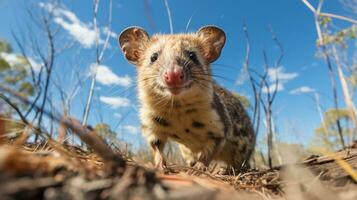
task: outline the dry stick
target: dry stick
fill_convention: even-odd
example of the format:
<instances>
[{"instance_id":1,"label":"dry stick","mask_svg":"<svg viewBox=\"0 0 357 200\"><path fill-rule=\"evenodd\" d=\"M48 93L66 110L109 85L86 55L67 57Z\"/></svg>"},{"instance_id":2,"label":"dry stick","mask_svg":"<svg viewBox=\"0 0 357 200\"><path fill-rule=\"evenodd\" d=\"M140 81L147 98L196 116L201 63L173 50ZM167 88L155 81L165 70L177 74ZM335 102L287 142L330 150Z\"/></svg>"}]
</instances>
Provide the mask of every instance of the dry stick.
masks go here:
<instances>
[{"instance_id":1,"label":"dry stick","mask_svg":"<svg viewBox=\"0 0 357 200\"><path fill-rule=\"evenodd\" d=\"M96 133L81 125L81 124L78 120L68 117L64 117L61 121L61 123L65 124L65 126L69 128L75 132L79 137L82 141L83 141L89 146L93 148L97 154L101 156L104 160L113 163L115 166L120 167L124 167L125 165L125 161L118 155L113 152L99 137Z\"/></svg>"},{"instance_id":2,"label":"dry stick","mask_svg":"<svg viewBox=\"0 0 357 200\"><path fill-rule=\"evenodd\" d=\"M270 96L270 89L265 79L265 81L268 92L267 97L268 109L267 107L268 114L266 115L267 119L269 135L268 133L268 159L269 167L272 168L272 159L273 143L273 127L272 125L273 121L272 114L273 116L272 110L272 106L278 91L279 83L279 78L277 72L276 73L275 88L273 92L272 96ZM275 68L278 68L284 56L284 50L281 44L276 35L271 27L270 26L270 30L272 35L273 42L274 41L278 47L280 51L280 54L278 58L275 63ZM268 66L266 54L264 54L265 65L268 69L269 66Z\"/></svg>"},{"instance_id":3,"label":"dry stick","mask_svg":"<svg viewBox=\"0 0 357 200\"><path fill-rule=\"evenodd\" d=\"M32 81L36 89L37 94L33 102L33 104L30 105L24 116L27 117L33 109L34 104L38 103L37 102L40 98L42 89L40 83L40 78L42 74L42 66L37 79L36 81L36 76L34 71L33 68L34 68L31 62L28 62L30 66L30 69ZM28 57L27 55L24 47L20 41L20 40L13 30L11 30L11 34L20 50L23 57L25 57L28 61Z\"/></svg>"},{"instance_id":4,"label":"dry stick","mask_svg":"<svg viewBox=\"0 0 357 200\"><path fill-rule=\"evenodd\" d=\"M334 73L331 61L329 56L325 45L321 46L321 47L326 60L329 73L331 84L333 92L334 106L337 111L339 109L337 93L336 81L334 77L335 76ZM338 130L338 132L340 139L341 144L343 148L345 148L345 144L343 136L341 124L339 118L338 120L337 118L336 123Z\"/></svg>"},{"instance_id":5,"label":"dry stick","mask_svg":"<svg viewBox=\"0 0 357 200\"><path fill-rule=\"evenodd\" d=\"M318 15L319 16L321 16L333 18L349 22L355 24L357 24L357 20L352 19L347 17L334 14L330 13L319 12ZM318 13L316 12L317 10L306 0L302 0L302 2L314 13Z\"/></svg>"},{"instance_id":6,"label":"dry stick","mask_svg":"<svg viewBox=\"0 0 357 200\"><path fill-rule=\"evenodd\" d=\"M263 76L260 76L261 81L260 84L260 92L258 93L261 93L262 88L265 87L267 91L266 92L266 100L264 101L261 95L259 95L262 106L265 114L267 129L267 134L268 156L268 163L270 168L272 168L272 153L271 153L273 149L273 137L272 116L272 107L276 96L278 91L279 82L279 78L277 73L276 75L275 86L274 91L270 91L269 84L266 79L268 75L269 66L266 53L263 49L265 73ZM275 34L271 28L271 30L272 35L274 42L277 44L278 48L279 46L280 54L275 64L276 69L280 64L284 55L284 51L280 42Z\"/></svg>"},{"instance_id":7,"label":"dry stick","mask_svg":"<svg viewBox=\"0 0 357 200\"><path fill-rule=\"evenodd\" d=\"M94 72L92 75L91 86L90 84L89 94L87 99L87 103L83 114L83 118L82 125L85 125L87 122L91 105L92 97L93 97L94 89L96 83L97 69L99 67L98 65L100 64L99 55L99 36L97 24L97 14L100 0L94 0L94 5L93 14L94 14L93 21L95 34L96 40L95 38L96 50L96 65L94 71Z\"/></svg>"},{"instance_id":8,"label":"dry stick","mask_svg":"<svg viewBox=\"0 0 357 200\"><path fill-rule=\"evenodd\" d=\"M259 119L258 110L260 106L259 101L259 97L257 91L257 89L254 83L254 81L251 73L249 69L250 51L250 39L247 26L244 22L243 29L246 40L246 54L244 64L244 68L246 71L246 72L248 75L251 86L253 90L254 96L254 106L253 121L253 125L257 124L255 129L256 133L255 136L257 137L259 130L259 125L260 121Z\"/></svg>"},{"instance_id":9,"label":"dry stick","mask_svg":"<svg viewBox=\"0 0 357 200\"><path fill-rule=\"evenodd\" d=\"M52 118L56 121L62 123L67 127L71 129L75 133L79 136L79 138L83 141L89 146L100 156L106 161L113 165L113 167L125 167L125 162L123 158L119 155L113 152L94 132L83 126L81 124L79 121L69 117L63 117L58 114L53 114L45 109L41 111L41 107L35 105L35 108L40 112ZM3 93L8 93L16 98L25 104L31 104L32 102L18 93L9 88L0 85L0 91L5 92ZM46 134L48 137L50 135Z\"/></svg>"},{"instance_id":10,"label":"dry stick","mask_svg":"<svg viewBox=\"0 0 357 200\"><path fill-rule=\"evenodd\" d=\"M248 28L245 22L243 22L243 29L246 41L246 52L244 64L244 69L248 75L249 81L251 85L254 95L254 103L253 120L252 124L255 131L254 147L255 145L256 147L256 141L258 136L260 124L260 100L259 102L260 96L259 98L260 93L258 94L256 86L254 83L254 79L249 69L250 53L250 39L248 31ZM255 147L254 150L255 152Z\"/></svg>"},{"instance_id":11,"label":"dry stick","mask_svg":"<svg viewBox=\"0 0 357 200\"><path fill-rule=\"evenodd\" d=\"M54 39L52 33L52 32L50 29L50 25L48 19L44 19L45 29L46 32L49 45L49 61L48 59L45 63L46 73L47 71L46 78L44 92L43 99L41 105L41 110L44 110L47 100L47 95L50 83L52 71L53 69L55 56L53 55L55 54ZM42 120L43 114L41 111L39 114L38 122L38 126L41 127ZM35 137L35 141L36 143L38 139L38 135L36 133Z\"/></svg>"},{"instance_id":12,"label":"dry stick","mask_svg":"<svg viewBox=\"0 0 357 200\"><path fill-rule=\"evenodd\" d=\"M344 75L342 68L341 63L337 54L337 52L334 44L332 47L332 51L334 56L337 68L338 74L340 80L343 93L346 105L347 105L349 112L349 114L355 125L357 128L357 122L356 109L352 100L348 87L347 81Z\"/></svg>"},{"instance_id":13,"label":"dry stick","mask_svg":"<svg viewBox=\"0 0 357 200\"><path fill-rule=\"evenodd\" d=\"M20 118L23 122L23 123L28 124L29 124L26 118L22 113L18 107L18 106L14 104L11 100L4 95L2 94L0 94L0 98L4 100L7 104L13 108L19 116Z\"/></svg>"},{"instance_id":14,"label":"dry stick","mask_svg":"<svg viewBox=\"0 0 357 200\"><path fill-rule=\"evenodd\" d=\"M170 29L170 33L173 34L173 24L172 20L171 11L167 0L164 0L165 6L168 16L169 23Z\"/></svg>"},{"instance_id":15,"label":"dry stick","mask_svg":"<svg viewBox=\"0 0 357 200\"><path fill-rule=\"evenodd\" d=\"M320 99L319 95L316 91L314 92L313 93L313 98L315 102L317 110L319 114L320 120L324 131L327 136L328 131L325 121L322 108L320 103ZM326 143L327 142L327 138L325 137L323 137L323 139Z\"/></svg>"},{"instance_id":16,"label":"dry stick","mask_svg":"<svg viewBox=\"0 0 357 200\"><path fill-rule=\"evenodd\" d=\"M321 45L320 45L326 61L332 89L334 102L334 106L335 110L339 110L337 91L335 76L333 69L332 63L328 53L326 45L322 43ZM315 26L317 31L318 39L321 41L323 41L322 31L321 30L318 17L320 16L322 4L323 1L320 1L318 8L316 9L306 0L302 0L305 5L313 12L314 16ZM337 127L340 141L343 148L345 148L345 144L343 135L342 130L341 123L339 119L337 119L336 122Z\"/></svg>"},{"instance_id":17,"label":"dry stick","mask_svg":"<svg viewBox=\"0 0 357 200\"><path fill-rule=\"evenodd\" d=\"M96 34L96 41L95 39L96 47L96 64L95 68L94 73L92 76L92 78L89 93L87 100L87 102L83 116L82 126L83 124L84 126L87 122L89 114L95 86L96 83L97 69L101 63L106 49L107 49L109 42L111 29L112 11L112 0L110 0L109 16L108 23L108 31L104 44L103 48L100 53L99 50L99 37L100 35L97 24L97 17L100 0L94 0L94 7L93 12L94 16L93 18L94 30Z\"/></svg>"}]
</instances>

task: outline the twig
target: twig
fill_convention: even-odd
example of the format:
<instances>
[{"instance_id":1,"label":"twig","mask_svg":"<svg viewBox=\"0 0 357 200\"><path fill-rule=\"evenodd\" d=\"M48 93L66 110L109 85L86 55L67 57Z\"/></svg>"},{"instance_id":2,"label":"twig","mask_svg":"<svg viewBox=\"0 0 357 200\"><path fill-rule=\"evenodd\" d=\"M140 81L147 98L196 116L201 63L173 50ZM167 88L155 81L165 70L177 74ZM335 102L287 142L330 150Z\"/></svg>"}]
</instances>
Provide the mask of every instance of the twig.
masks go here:
<instances>
[{"instance_id":1,"label":"twig","mask_svg":"<svg viewBox=\"0 0 357 200\"><path fill-rule=\"evenodd\" d=\"M96 63L95 67L94 72L92 75L92 78L88 96L87 101L83 115L83 118L82 125L86 124L88 119L92 101L95 85L96 83L97 69L101 63L105 52L109 44L110 33L111 31L112 10L112 0L110 0L109 9L108 30L106 37L106 39L102 50L99 53L99 38L100 34L98 28L97 21L97 17L100 0L94 0L93 17L94 30L96 34Z\"/></svg>"},{"instance_id":2,"label":"twig","mask_svg":"<svg viewBox=\"0 0 357 200\"><path fill-rule=\"evenodd\" d=\"M95 152L105 160L105 161L110 162L116 166L114 167L123 167L125 166L125 162L120 156L116 154L104 143L102 139L99 138L94 131L92 131L85 127L81 125L81 124L78 120L68 117L64 117L61 121L61 123L66 124L64 125L74 131L79 137L82 141L83 141L89 146L94 149Z\"/></svg>"},{"instance_id":3,"label":"twig","mask_svg":"<svg viewBox=\"0 0 357 200\"><path fill-rule=\"evenodd\" d=\"M170 33L173 34L173 25L171 13L170 8L168 2L168 0L164 0L165 5L168 16L169 23L170 29Z\"/></svg>"},{"instance_id":4,"label":"twig","mask_svg":"<svg viewBox=\"0 0 357 200\"><path fill-rule=\"evenodd\" d=\"M66 127L70 128L73 132L77 134L82 141L83 141L95 151L101 157L115 168L121 168L125 166L125 162L120 155L114 153L94 132L83 126L81 124L79 121L69 117L64 117L58 114L50 112L46 110L41 110L41 107L36 105L35 106L36 109L44 113L43 114L48 116L54 120L58 122L63 122ZM0 85L0 91L5 92L3 93L8 93L17 99L25 104L31 104L32 102L18 93L9 88ZM46 134L48 137L50 136Z\"/></svg>"},{"instance_id":5,"label":"twig","mask_svg":"<svg viewBox=\"0 0 357 200\"><path fill-rule=\"evenodd\" d=\"M4 100L7 104L13 108L19 116L20 118L23 122L23 123L28 124L29 124L29 123L26 118L22 113L18 107L18 106L14 104L11 100L4 95L0 93L0 98Z\"/></svg>"},{"instance_id":6,"label":"twig","mask_svg":"<svg viewBox=\"0 0 357 200\"><path fill-rule=\"evenodd\" d=\"M243 28L244 33L246 40L246 54L244 64L244 69L245 69L250 81L251 86L253 90L254 96L254 104L253 121L253 125L257 124L255 129L256 134L256 138L257 137L259 130L259 125L260 119L259 121L260 116L258 113L258 111L260 107L259 101L259 97L256 86L255 86L254 82L253 78L254 79L249 69L250 53L250 39L248 31L248 28L245 22L244 21ZM257 119L257 123L256 122Z\"/></svg>"},{"instance_id":7,"label":"twig","mask_svg":"<svg viewBox=\"0 0 357 200\"><path fill-rule=\"evenodd\" d=\"M324 55L328 70L330 80L333 94L334 107L336 111L337 110L339 109L338 101L337 88L336 84L335 75L330 57L328 53L327 48L325 44L321 44L320 46ZM323 1L320 1L317 9L313 8L311 4L306 0L302 0L305 5L313 12L314 16L315 27L316 27L318 38L321 42L323 38L323 37L321 29L319 22L319 18L321 11L323 3ZM342 147L345 148L345 143L342 130L341 123L339 119L337 119L336 122L339 137Z\"/></svg>"},{"instance_id":8,"label":"twig","mask_svg":"<svg viewBox=\"0 0 357 200\"><path fill-rule=\"evenodd\" d=\"M321 12L317 15L320 16L329 17L334 18L345 21L355 24L357 24L357 20L356 20L343 16L330 13L327 13ZM317 10L307 1L309 0L302 0L302 1L313 13L317 13Z\"/></svg>"}]
</instances>

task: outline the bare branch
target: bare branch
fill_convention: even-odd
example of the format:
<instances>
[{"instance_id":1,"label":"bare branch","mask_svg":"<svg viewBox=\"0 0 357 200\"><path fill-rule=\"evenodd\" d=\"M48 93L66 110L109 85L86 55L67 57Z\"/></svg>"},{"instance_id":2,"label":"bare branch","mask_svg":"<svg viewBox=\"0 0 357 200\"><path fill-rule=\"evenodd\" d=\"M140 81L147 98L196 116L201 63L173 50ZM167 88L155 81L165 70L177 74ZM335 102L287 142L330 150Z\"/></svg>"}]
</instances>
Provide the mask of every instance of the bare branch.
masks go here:
<instances>
[{"instance_id":1,"label":"bare branch","mask_svg":"<svg viewBox=\"0 0 357 200\"><path fill-rule=\"evenodd\" d=\"M62 124L63 128L70 128L73 132L77 134L81 140L85 142L90 147L109 164L111 164L115 171L118 167L120 168L125 167L125 162L121 156L115 153L98 137L96 133L88 128L81 125L78 120L68 117L64 117L58 114L55 114L54 109L52 109L53 113L46 110L42 110L43 113L49 117ZM0 91L5 92L3 93L8 93L25 104L29 105L29 104L33 103L26 98L22 96L17 92L3 86L0 86ZM41 110L41 106L35 105L36 109ZM40 133L46 134L46 136L51 137L47 133L41 132ZM36 129L40 131L42 130Z\"/></svg>"},{"instance_id":2,"label":"bare branch","mask_svg":"<svg viewBox=\"0 0 357 200\"><path fill-rule=\"evenodd\" d=\"M0 98L4 100L2 101L5 101L8 105L14 109L20 118L25 124L29 124L26 118L22 113L20 109L16 104L12 102L9 98L4 95L0 93Z\"/></svg>"},{"instance_id":3,"label":"bare branch","mask_svg":"<svg viewBox=\"0 0 357 200\"><path fill-rule=\"evenodd\" d=\"M337 19L349 22L355 24L357 24L357 20L356 20L343 16L330 13L326 13L320 12L313 7L307 0L302 0L302 1L314 14L318 14L318 16L328 17Z\"/></svg>"},{"instance_id":4,"label":"bare branch","mask_svg":"<svg viewBox=\"0 0 357 200\"><path fill-rule=\"evenodd\" d=\"M165 5L168 16L169 24L170 28L170 32L172 35L174 31L173 28L173 24L172 19L171 12L168 2L168 0L164 0Z\"/></svg>"},{"instance_id":5,"label":"bare branch","mask_svg":"<svg viewBox=\"0 0 357 200\"><path fill-rule=\"evenodd\" d=\"M104 54L104 53L108 46L109 42L110 34L111 30L112 10L112 0L110 0L109 15L108 24L109 22L108 29L108 30L105 42L103 48L101 52L99 52L99 38L100 34L98 28L97 21L97 17L100 0L94 0L93 11L93 20L94 28L96 35L96 64L92 78L86 105L84 111L82 124L85 125L87 122L91 106L92 98L93 98L94 88L96 83L97 69L100 64L101 64Z\"/></svg>"},{"instance_id":6,"label":"bare branch","mask_svg":"<svg viewBox=\"0 0 357 200\"><path fill-rule=\"evenodd\" d=\"M337 87L336 85L335 74L331 60L325 44L321 44L320 47L324 56L327 66L330 80L332 89L333 97L334 107L337 111L339 109L338 100ZM302 0L309 9L313 11L314 16L314 20L317 32L318 38L318 40L322 41L323 37L323 36L320 25L319 18L323 3L323 0L320 1L317 9L313 9L309 8L312 7L310 3L306 0ZM341 123L339 119L337 119L336 122L337 127L340 140L342 147L345 148L345 143L342 130Z\"/></svg>"},{"instance_id":7,"label":"bare branch","mask_svg":"<svg viewBox=\"0 0 357 200\"><path fill-rule=\"evenodd\" d=\"M260 120L256 118L260 118L259 114L258 116L258 111L260 107L259 102L259 96L257 90L257 89L254 83L254 79L251 73L249 68L250 54L250 39L247 26L244 21L243 28L243 29L246 41L246 54L245 58L244 65L243 64L245 70L248 75L250 82L254 95L254 104L253 121L253 125L255 125L257 119L257 128L255 129L256 133L255 132L256 136L258 135L259 127L259 122Z\"/></svg>"}]
</instances>

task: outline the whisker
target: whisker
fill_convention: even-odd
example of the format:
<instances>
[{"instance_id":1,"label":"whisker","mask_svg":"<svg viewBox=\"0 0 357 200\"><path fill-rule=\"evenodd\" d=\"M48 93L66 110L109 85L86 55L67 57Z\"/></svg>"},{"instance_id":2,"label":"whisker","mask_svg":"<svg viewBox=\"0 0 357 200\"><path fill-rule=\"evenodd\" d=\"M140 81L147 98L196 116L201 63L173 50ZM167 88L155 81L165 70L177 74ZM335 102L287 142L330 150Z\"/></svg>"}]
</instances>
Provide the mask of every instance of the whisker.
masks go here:
<instances>
[{"instance_id":1,"label":"whisker","mask_svg":"<svg viewBox=\"0 0 357 200\"><path fill-rule=\"evenodd\" d=\"M206 85L196 80L193 80L193 82L194 82L199 86L200 86L205 89L209 89L211 88Z\"/></svg>"},{"instance_id":2,"label":"whisker","mask_svg":"<svg viewBox=\"0 0 357 200\"><path fill-rule=\"evenodd\" d=\"M230 81L233 82L235 81L231 79L220 75L214 74L208 74L202 73L192 72L192 74L196 75L205 76L209 77L209 76L218 78L222 79L226 81Z\"/></svg>"}]
</instances>

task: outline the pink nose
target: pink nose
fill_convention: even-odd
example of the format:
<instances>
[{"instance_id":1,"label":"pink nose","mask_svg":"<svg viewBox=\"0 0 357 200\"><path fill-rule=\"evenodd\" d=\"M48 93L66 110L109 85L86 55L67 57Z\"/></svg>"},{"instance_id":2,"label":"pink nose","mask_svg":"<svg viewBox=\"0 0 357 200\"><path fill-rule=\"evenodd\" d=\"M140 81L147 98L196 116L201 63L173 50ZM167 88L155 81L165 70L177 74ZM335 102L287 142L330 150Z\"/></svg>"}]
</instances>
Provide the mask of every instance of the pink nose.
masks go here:
<instances>
[{"instance_id":1,"label":"pink nose","mask_svg":"<svg viewBox=\"0 0 357 200\"><path fill-rule=\"evenodd\" d=\"M164 74L164 78L165 82L168 86L180 86L184 81L184 74L182 70L183 69L178 68L174 68L176 69L166 71Z\"/></svg>"}]
</instances>

